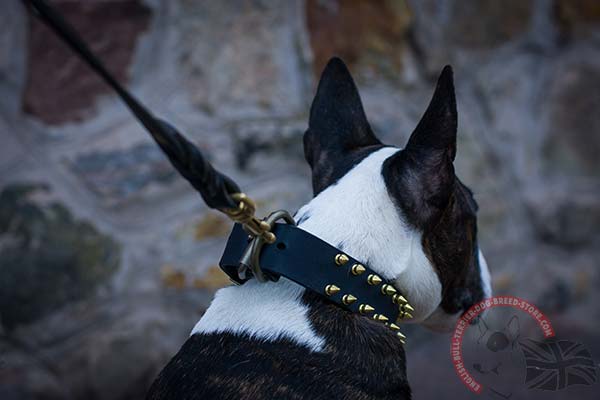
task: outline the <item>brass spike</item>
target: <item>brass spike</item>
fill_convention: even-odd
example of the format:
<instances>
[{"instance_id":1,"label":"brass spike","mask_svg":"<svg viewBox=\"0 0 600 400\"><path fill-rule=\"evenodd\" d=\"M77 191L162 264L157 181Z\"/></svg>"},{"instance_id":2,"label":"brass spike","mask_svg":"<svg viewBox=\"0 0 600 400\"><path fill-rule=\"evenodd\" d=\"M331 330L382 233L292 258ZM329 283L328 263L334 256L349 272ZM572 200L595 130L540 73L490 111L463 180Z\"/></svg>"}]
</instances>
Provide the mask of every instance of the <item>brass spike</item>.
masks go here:
<instances>
[{"instance_id":1,"label":"brass spike","mask_svg":"<svg viewBox=\"0 0 600 400\"><path fill-rule=\"evenodd\" d=\"M402 344L406 344L405 339L406 341L406 336L400 332L397 332L396 335L399 339Z\"/></svg>"},{"instance_id":2,"label":"brass spike","mask_svg":"<svg viewBox=\"0 0 600 400\"><path fill-rule=\"evenodd\" d=\"M364 266L360 264L354 264L351 269L352 274L356 276L363 274L366 270Z\"/></svg>"},{"instance_id":3,"label":"brass spike","mask_svg":"<svg viewBox=\"0 0 600 400\"><path fill-rule=\"evenodd\" d=\"M384 315L380 314L374 314L373 317L373 319L381 322L385 322L389 321L389 318Z\"/></svg>"},{"instance_id":4,"label":"brass spike","mask_svg":"<svg viewBox=\"0 0 600 400\"><path fill-rule=\"evenodd\" d=\"M371 306L367 304L361 304L359 307L359 312L362 314L369 313L375 311L375 309Z\"/></svg>"},{"instance_id":5,"label":"brass spike","mask_svg":"<svg viewBox=\"0 0 600 400\"><path fill-rule=\"evenodd\" d=\"M347 294L343 296L342 299L343 304L348 305L349 305L355 302L357 299L356 297L350 294Z\"/></svg>"},{"instance_id":6,"label":"brass spike","mask_svg":"<svg viewBox=\"0 0 600 400\"><path fill-rule=\"evenodd\" d=\"M409 312L401 311L399 317L401 319L405 319L407 318L412 319L413 317Z\"/></svg>"},{"instance_id":7,"label":"brass spike","mask_svg":"<svg viewBox=\"0 0 600 400\"><path fill-rule=\"evenodd\" d=\"M344 254L340 253L335 256L335 263L339 266L341 266L347 263L349 260L348 256Z\"/></svg>"},{"instance_id":8,"label":"brass spike","mask_svg":"<svg viewBox=\"0 0 600 400\"><path fill-rule=\"evenodd\" d=\"M374 274L370 274L367 279L368 284L371 285L379 285L382 281L382 280L379 276Z\"/></svg>"},{"instance_id":9,"label":"brass spike","mask_svg":"<svg viewBox=\"0 0 600 400\"><path fill-rule=\"evenodd\" d=\"M325 286L325 293L329 296L333 295L339 292L340 290L341 289L337 286L332 284Z\"/></svg>"},{"instance_id":10,"label":"brass spike","mask_svg":"<svg viewBox=\"0 0 600 400\"><path fill-rule=\"evenodd\" d=\"M388 284L384 284L383 286L382 284L381 290L382 294L387 295L393 295L397 293L397 290L392 286Z\"/></svg>"},{"instance_id":11,"label":"brass spike","mask_svg":"<svg viewBox=\"0 0 600 400\"><path fill-rule=\"evenodd\" d=\"M407 312L405 311L411 312L415 311L415 310L410 304L406 303L407 304L404 304L400 307L401 311L402 311Z\"/></svg>"},{"instance_id":12,"label":"brass spike","mask_svg":"<svg viewBox=\"0 0 600 400\"><path fill-rule=\"evenodd\" d=\"M391 330L397 331L401 328L399 326L393 323L389 323L388 326Z\"/></svg>"},{"instance_id":13,"label":"brass spike","mask_svg":"<svg viewBox=\"0 0 600 400\"><path fill-rule=\"evenodd\" d=\"M396 294L393 295L392 298L393 303L398 304L406 304L409 302L401 295L396 293Z\"/></svg>"}]
</instances>

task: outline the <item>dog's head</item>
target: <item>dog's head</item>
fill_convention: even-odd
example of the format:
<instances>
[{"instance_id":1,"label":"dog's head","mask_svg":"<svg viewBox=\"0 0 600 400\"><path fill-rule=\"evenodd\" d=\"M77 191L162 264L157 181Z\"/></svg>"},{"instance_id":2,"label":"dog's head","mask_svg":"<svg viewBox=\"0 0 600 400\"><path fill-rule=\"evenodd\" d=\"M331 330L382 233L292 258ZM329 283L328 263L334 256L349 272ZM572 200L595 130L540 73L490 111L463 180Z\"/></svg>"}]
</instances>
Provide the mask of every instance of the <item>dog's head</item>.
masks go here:
<instances>
[{"instance_id":1,"label":"dog's head","mask_svg":"<svg viewBox=\"0 0 600 400\"><path fill-rule=\"evenodd\" d=\"M450 67L444 68L428 108L403 149L382 144L374 134L365 115L357 89L345 65L340 59L334 58L329 62L322 75L310 112L309 127L304 136L304 153L311 168L315 198L296 213L299 226L362 261L386 278L394 281L415 308L413 321L420 322L434 329L446 330L452 326L458 316L472 305L490 294L489 272L477 245L476 203L471 192L455 175L453 163L456 153L457 114L452 72Z\"/></svg>"}]
</instances>

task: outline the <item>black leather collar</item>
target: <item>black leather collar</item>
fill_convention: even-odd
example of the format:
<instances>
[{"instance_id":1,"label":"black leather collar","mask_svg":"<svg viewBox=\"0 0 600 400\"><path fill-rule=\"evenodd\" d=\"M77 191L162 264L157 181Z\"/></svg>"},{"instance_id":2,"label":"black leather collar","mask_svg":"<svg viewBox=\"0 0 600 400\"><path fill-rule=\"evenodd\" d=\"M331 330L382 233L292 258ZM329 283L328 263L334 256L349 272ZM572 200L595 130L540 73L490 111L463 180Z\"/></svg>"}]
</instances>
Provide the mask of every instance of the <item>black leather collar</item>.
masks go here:
<instances>
[{"instance_id":1,"label":"black leather collar","mask_svg":"<svg viewBox=\"0 0 600 400\"><path fill-rule=\"evenodd\" d=\"M319 294L347 310L365 315L387 324L394 329L399 328L393 323L410 316L411 307L399 291L389 282L380 277L367 266L315 236L293 225L276 223L272 230L278 239L272 244L268 244L263 247L259 259L262 270L274 280L283 276ZM240 224L235 224L220 262L221 269L234 281L242 285L247 279L239 278L238 271L241 258L251 239Z\"/></svg>"}]
</instances>

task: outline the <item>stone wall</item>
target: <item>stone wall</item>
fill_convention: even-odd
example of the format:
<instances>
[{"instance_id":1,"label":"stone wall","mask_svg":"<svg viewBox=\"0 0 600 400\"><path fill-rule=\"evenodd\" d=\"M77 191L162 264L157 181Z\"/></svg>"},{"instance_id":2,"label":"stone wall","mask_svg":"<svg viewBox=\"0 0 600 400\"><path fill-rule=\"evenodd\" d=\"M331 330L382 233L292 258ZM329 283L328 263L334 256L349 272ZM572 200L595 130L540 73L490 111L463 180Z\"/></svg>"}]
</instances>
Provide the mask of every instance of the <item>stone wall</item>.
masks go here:
<instances>
[{"instance_id":1,"label":"stone wall","mask_svg":"<svg viewBox=\"0 0 600 400\"><path fill-rule=\"evenodd\" d=\"M459 112L458 174L473 190L480 207L480 241L495 280L494 291L526 297L550 314L556 327L571 339L585 342L600 360L600 326L597 317L600 206L600 112L600 9L594 0L478 1L396 1L358 2L342 0L271 1L53 0L114 73L157 114L172 122L259 202L261 213L276 208L296 209L311 198L309 171L302 154L302 137L318 74L332 54L345 58L357 80L371 124L385 142L402 146L426 107L439 71L446 63L454 66ZM0 399L76 398L109 399L140 398L156 373L183 342L218 287L227 283L216 267L230 225L223 217L207 210L196 193L174 173L164 157L116 97L17 0L7 0L0 20ZM447 359L448 338L410 327L409 375L417 399L463 392ZM435 376L440 385L427 384Z\"/></svg>"}]
</instances>

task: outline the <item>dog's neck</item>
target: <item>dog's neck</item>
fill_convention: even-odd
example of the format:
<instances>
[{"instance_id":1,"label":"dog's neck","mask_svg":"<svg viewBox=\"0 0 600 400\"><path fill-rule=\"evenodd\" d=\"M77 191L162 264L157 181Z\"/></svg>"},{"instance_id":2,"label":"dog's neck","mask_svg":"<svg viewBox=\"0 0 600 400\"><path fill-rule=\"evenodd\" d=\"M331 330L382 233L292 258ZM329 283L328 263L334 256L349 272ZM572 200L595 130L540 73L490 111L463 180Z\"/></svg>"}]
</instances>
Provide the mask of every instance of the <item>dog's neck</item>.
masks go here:
<instances>
[{"instance_id":1,"label":"dog's neck","mask_svg":"<svg viewBox=\"0 0 600 400\"><path fill-rule=\"evenodd\" d=\"M388 194L380 173L382 162L399 149L387 147L372 153L335 184L325 190L298 211L296 216L300 227L362 261L386 278L396 280L399 289L408 295L416 309L415 320L419 321L431 313L439 303L439 282L421 249L419 235L397 223L389 223L400 218ZM193 331L203 333L223 332L242 333L265 340L290 339L314 351L322 351L328 344L330 332L315 324L323 317L315 316L314 309L326 310L300 286L283 278L278 283L259 283L253 280L239 287L228 287L218 291L213 302ZM346 313L334 306L336 312ZM352 316L363 320L363 316ZM414 303L411 297L414 293Z\"/></svg>"},{"instance_id":2,"label":"dog's neck","mask_svg":"<svg viewBox=\"0 0 600 400\"><path fill-rule=\"evenodd\" d=\"M399 148L385 147L375 151L362 160L341 179L321 192L310 202L298 211L299 227L318 237L364 263L387 280L394 281L394 286L405 294L415 309L413 322L420 322L432 313L441 302L441 286L437 275L423 251L421 244L422 235L407 224L389 194L381 172L384 161L398 152Z\"/></svg>"}]
</instances>

